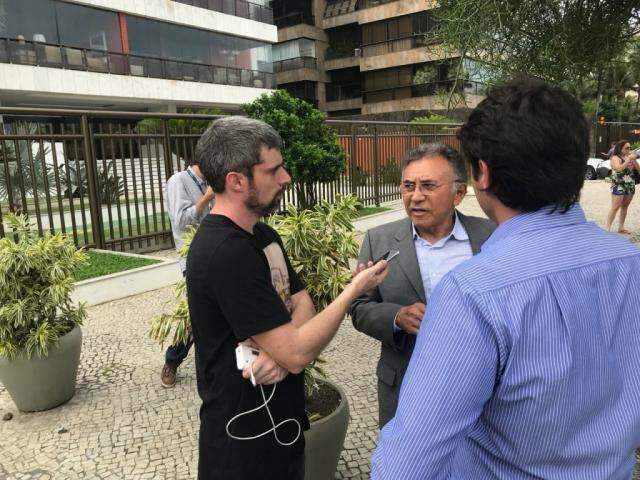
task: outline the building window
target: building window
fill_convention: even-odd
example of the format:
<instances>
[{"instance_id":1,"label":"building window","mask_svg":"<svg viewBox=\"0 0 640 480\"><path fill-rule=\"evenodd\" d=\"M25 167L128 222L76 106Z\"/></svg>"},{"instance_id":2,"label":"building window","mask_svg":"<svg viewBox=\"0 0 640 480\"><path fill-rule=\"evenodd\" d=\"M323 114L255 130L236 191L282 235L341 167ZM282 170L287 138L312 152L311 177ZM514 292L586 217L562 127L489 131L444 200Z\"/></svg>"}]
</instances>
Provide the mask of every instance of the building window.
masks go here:
<instances>
[{"instance_id":1,"label":"building window","mask_svg":"<svg viewBox=\"0 0 640 480\"><path fill-rule=\"evenodd\" d=\"M335 16L353 12L356 11L358 2L357 0L329 0L326 5L324 13L324 18L329 18Z\"/></svg>"},{"instance_id":2,"label":"building window","mask_svg":"<svg viewBox=\"0 0 640 480\"><path fill-rule=\"evenodd\" d=\"M300 24L304 24L315 25L315 20L312 11L312 2L309 0L273 0L272 5L273 10L274 24L279 28L283 28Z\"/></svg>"},{"instance_id":3,"label":"building window","mask_svg":"<svg viewBox=\"0 0 640 480\"><path fill-rule=\"evenodd\" d=\"M429 12L418 13L362 25L363 53L364 56L371 56L380 55L396 51L402 51L426 45L426 39L423 37L435 28L435 21Z\"/></svg>"},{"instance_id":4,"label":"building window","mask_svg":"<svg viewBox=\"0 0 640 480\"><path fill-rule=\"evenodd\" d=\"M158 21L131 16L127 16L127 25L130 53L136 55L244 69L272 72L272 66L271 45L258 41L211 32Z\"/></svg>"},{"instance_id":5,"label":"building window","mask_svg":"<svg viewBox=\"0 0 640 480\"><path fill-rule=\"evenodd\" d=\"M56 2L56 14L59 33L59 43L66 46L103 51L122 52L122 47L119 22L117 13L109 11L60 2Z\"/></svg>"},{"instance_id":6,"label":"building window","mask_svg":"<svg viewBox=\"0 0 640 480\"><path fill-rule=\"evenodd\" d=\"M272 57L274 62L284 60L301 57L316 57L315 44L314 40L303 38L277 44L272 47Z\"/></svg>"},{"instance_id":7,"label":"building window","mask_svg":"<svg viewBox=\"0 0 640 480\"><path fill-rule=\"evenodd\" d=\"M56 44L60 43L59 41L56 23L55 4L49 0L0 0L0 36L12 39L23 39L29 41L45 42Z\"/></svg>"}]
</instances>

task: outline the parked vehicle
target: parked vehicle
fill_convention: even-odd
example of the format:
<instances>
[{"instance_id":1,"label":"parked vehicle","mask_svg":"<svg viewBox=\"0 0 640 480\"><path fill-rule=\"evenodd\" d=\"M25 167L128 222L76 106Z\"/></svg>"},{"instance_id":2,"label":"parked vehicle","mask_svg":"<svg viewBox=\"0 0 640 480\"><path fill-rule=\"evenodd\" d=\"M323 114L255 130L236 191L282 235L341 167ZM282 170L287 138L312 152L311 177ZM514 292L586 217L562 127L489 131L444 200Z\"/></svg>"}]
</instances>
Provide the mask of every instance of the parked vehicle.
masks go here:
<instances>
[{"instance_id":1,"label":"parked vehicle","mask_svg":"<svg viewBox=\"0 0 640 480\"><path fill-rule=\"evenodd\" d=\"M589 158L587 161L587 167L585 173L585 179L590 180L601 179L607 177L611 172L611 168L610 161L598 158Z\"/></svg>"}]
</instances>

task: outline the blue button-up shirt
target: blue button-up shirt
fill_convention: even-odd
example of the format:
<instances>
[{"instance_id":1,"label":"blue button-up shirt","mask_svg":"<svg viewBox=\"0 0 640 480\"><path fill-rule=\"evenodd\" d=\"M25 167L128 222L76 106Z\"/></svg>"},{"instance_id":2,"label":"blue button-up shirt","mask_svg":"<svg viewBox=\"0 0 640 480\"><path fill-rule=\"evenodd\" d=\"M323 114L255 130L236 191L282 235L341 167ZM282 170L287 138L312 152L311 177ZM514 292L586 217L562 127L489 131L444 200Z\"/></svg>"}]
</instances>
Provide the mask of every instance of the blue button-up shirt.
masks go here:
<instances>
[{"instance_id":1,"label":"blue button-up shirt","mask_svg":"<svg viewBox=\"0 0 640 480\"><path fill-rule=\"evenodd\" d=\"M414 226L412 224L413 235L419 267L425 292L426 298L429 299L431 294L443 276L463 261L471 258L473 254L468 235L456 212L455 217L454 225L451 233L443 238L432 244L419 236Z\"/></svg>"},{"instance_id":2,"label":"blue button-up shirt","mask_svg":"<svg viewBox=\"0 0 640 480\"><path fill-rule=\"evenodd\" d=\"M586 221L582 209L576 205L565 214L548 210L519 215L500 225L482 248L482 252L447 274L433 292L402 387L397 415L383 429L372 462L372 479L577 479L630 479L636 450L640 442L640 251L631 243Z\"/></svg>"}]
</instances>

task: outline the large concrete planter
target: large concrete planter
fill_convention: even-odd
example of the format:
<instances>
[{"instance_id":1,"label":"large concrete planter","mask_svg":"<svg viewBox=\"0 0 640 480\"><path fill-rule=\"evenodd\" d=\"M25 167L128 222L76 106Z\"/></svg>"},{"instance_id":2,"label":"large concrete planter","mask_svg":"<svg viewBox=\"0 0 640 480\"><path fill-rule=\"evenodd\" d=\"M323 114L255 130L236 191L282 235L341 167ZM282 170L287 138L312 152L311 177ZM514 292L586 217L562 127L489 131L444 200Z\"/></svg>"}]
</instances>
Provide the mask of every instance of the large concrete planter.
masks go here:
<instances>
[{"instance_id":1,"label":"large concrete planter","mask_svg":"<svg viewBox=\"0 0 640 480\"><path fill-rule=\"evenodd\" d=\"M75 392L76 378L79 362L82 339L81 330L77 325L73 330L61 338L57 346L50 348L47 357L39 357L35 354L30 360L21 352L13 361L0 357L0 380L4 385L19 410L26 412L47 410L63 404L72 398Z\"/></svg>"},{"instance_id":2,"label":"large concrete planter","mask_svg":"<svg viewBox=\"0 0 640 480\"><path fill-rule=\"evenodd\" d=\"M322 380L327 386L337 391L340 395L340 402L337 408L327 416L311 423L311 427L308 431L304 432L306 445L305 450L305 480L334 480L337 466L343 447L349 420L349 410L347 398L343 390L338 386L326 380Z\"/></svg>"}]
</instances>

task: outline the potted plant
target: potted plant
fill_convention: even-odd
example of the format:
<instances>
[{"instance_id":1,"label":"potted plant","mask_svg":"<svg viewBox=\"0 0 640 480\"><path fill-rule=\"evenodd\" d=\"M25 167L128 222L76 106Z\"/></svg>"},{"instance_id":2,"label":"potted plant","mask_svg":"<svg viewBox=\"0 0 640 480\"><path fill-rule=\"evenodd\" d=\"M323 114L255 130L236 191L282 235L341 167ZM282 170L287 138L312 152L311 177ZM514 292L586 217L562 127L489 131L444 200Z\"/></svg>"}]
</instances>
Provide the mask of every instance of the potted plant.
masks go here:
<instances>
[{"instance_id":1,"label":"potted plant","mask_svg":"<svg viewBox=\"0 0 640 480\"><path fill-rule=\"evenodd\" d=\"M357 257L358 249L353 222L360 204L355 197L350 195L338 198L334 205L323 200L311 210L300 210L290 204L285 215L270 216L269 222L280 234L293 267L303 280L317 310L321 311L344 289L351 279L349 259ZM344 391L338 386L326 379L319 363L324 363L320 358L305 370L306 408L312 426L305 434L305 458L306 466L305 480L329 480L334 478L347 430L349 417L348 403Z\"/></svg>"},{"instance_id":2,"label":"potted plant","mask_svg":"<svg viewBox=\"0 0 640 480\"><path fill-rule=\"evenodd\" d=\"M267 221L280 235L293 267L301 277L318 311L324 309L345 287L352 280L348 260L357 256L358 246L352 221L356 216L359 203L354 196L340 197L334 205L323 201L310 210L301 210L290 204L285 214L271 216ZM322 367L323 360L319 359L305 369L306 410L312 427L305 433L306 447L306 480L333 480L348 427L349 411L346 395L340 387L327 380ZM161 343L171 336L173 344L185 343L191 335L191 331L184 279L176 287L177 305L172 313L160 315L153 320L149 336ZM193 228L185 237L185 242L179 254L186 257L194 232Z\"/></svg>"},{"instance_id":3,"label":"potted plant","mask_svg":"<svg viewBox=\"0 0 640 480\"><path fill-rule=\"evenodd\" d=\"M27 217L8 214L5 218L13 232L0 240L0 379L20 411L37 411L49 409L66 402L74 395L82 338L80 326L87 315L83 305L74 306L70 296L73 286L73 272L86 261L86 254L76 248L72 241L62 234L47 234L39 238L36 230L32 230Z\"/></svg>"}]
</instances>

